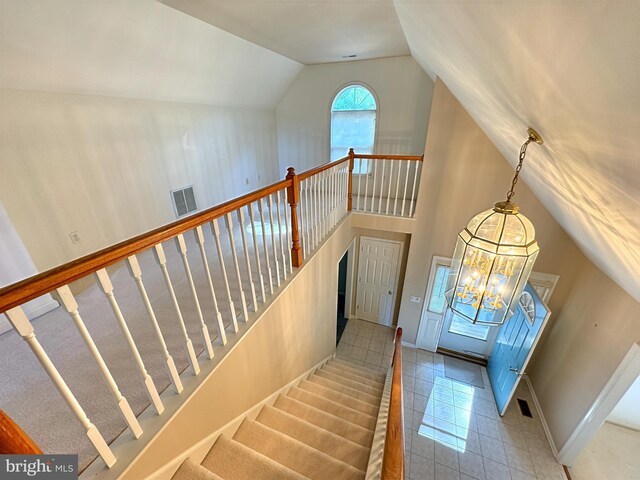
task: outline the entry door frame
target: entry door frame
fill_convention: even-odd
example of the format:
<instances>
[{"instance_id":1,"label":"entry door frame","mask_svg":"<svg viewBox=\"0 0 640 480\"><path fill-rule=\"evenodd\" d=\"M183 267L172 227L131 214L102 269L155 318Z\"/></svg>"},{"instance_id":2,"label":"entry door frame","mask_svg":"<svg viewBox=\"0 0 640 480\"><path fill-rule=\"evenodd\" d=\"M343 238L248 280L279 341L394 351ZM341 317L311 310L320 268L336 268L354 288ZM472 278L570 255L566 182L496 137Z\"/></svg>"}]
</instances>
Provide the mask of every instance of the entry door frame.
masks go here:
<instances>
[{"instance_id":1,"label":"entry door frame","mask_svg":"<svg viewBox=\"0 0 640 480\"><path fill-rule=\"evenodd\" d=\"M587 446L589 442L640 374L640 345L636 342L629 350L594 402L576 428L564 445L559 449L557 459L559 463L569 466L573 465L581 451Z\"/></svg>"},{"instance_id":2,"label":"entry door frame","mask_svg":"<svg viewBox=\"0 0 640 480\"><path fill-rule=\"evenodd\" d=\"M384 238L360 235L358 239L358 253L356 277L359 279L361 275L360 268L360 262L363 251L362 244L362 239L370 239L375 241L379 241L397 244L399 247L399 252L395 277L395 284L390 301L391 307L390 317L388 326L391 327L393 324L393 317L396 305L397 293L399 287L400 271L404 249L404 242L399 240L391 240ZM355 298L357 306L360 285L360 281L354 282L356 286ZM358 319L358 310L356 305L355 315Z\"/></svg>"}]
</instances>

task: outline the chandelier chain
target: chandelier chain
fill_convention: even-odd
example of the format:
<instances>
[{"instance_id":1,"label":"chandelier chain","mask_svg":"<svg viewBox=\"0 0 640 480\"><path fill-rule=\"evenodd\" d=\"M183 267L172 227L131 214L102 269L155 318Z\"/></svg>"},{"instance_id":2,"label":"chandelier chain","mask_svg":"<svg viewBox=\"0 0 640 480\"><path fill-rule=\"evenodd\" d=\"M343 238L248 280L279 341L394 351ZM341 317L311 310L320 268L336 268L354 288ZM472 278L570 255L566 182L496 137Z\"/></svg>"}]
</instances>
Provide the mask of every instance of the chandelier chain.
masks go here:
<instances>
[{"instance_id":1,"label":"chandelier chain","mask_svg":"<svg viewBox=\"0 0 640 480\"><path fill-rule=\"evenodd\" d=\"M507 194L507 202L508 204L513 196L514 196L515 192L514 190L519 178L519 174L522 168L524 159L525 159L527 147L532 140L531 136L522 146L520 150L519 158L519 162L515 170L515 174L512 181L511 188Z\"/></svg>"}]
</instances>

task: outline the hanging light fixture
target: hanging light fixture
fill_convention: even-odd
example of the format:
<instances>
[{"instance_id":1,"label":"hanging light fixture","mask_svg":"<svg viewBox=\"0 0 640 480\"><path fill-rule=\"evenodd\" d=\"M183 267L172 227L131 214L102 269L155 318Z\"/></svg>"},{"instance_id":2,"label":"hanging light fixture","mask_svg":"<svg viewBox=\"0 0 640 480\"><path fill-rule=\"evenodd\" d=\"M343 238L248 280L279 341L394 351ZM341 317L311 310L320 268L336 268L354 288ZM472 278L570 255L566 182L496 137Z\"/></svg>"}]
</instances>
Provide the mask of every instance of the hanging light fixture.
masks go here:
<instances>
[{"instance_id":1,"label":"hanging light fixture","mask_svg":"<svg viewBox=\"0 0 640 480\"><path fill-rule=\"evenodd\" d=\"M445 293L449 307L457 314L473 323L496 326L504 323L514 312L521 294L528 279L539 250L535 237L535 231L531 222L519 212L519 207L511 202L529 143L543 144L543 140L534 129L528 128L528 138L520 150L519 160L506 201L496 203L493 208L477 214L458 236L449 276Z\"/></svg>"}]
</instances>

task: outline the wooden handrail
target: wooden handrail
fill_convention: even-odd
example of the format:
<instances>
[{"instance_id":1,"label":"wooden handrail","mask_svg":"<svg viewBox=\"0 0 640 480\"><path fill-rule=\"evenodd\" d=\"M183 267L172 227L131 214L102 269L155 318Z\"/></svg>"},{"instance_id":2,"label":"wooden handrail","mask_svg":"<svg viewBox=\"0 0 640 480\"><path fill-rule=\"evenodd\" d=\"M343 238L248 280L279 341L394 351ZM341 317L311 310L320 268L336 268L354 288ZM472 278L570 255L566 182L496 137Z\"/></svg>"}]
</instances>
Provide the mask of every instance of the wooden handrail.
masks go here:
<instances>
[{"instance_id":1,"label":"wooden handrail","mask_svg":"<svg viewBox=\"0 0 640 480\"><path fill-rule=\"evenodd\" d=\"M286 179L278 182L188 217L169 224L85 256L73 261L0 289L0 313L22 304L106 267L168 239L232 212L259 199L288 187L292 184L292 179Z\"/></svg>"},{"instance_id":2,"label":"wooden handrail","mask_svg":"<svg viewBox=\"0 0 640 480\"><path fill-rule=\"evenodd\" d=\"M419 156L405 155L397 155L375 154L354 154L354 158L363 159L370 159L393 160L402 160L423 161L424 159L424 155Z\"/></svg>"},{"instance_id":3,"label":"wooden handrail","mask_svg":"<svg viewBox=\"0 0 640 480\"><path fill-rule=\"evenodd\" d=\"M334 161L306 171L302 173L298 174L299 182L315 175L347 161L351 158L348 155L344 157Z\"/></svg>"},{"instance_id":4,"label":"wooden handrail","mask_svg":"<svg viewBox=\"0 0 640 480\"><path fill-rule=\"evenodd\" d=\"M349 162L349 169L347 210L351 210L352 179L353 163L355 158L396 160L413 160L422 161L423 156L354 154L351 148L349 154L342 158L299 174L290 176L278 182L193 215L137 236L67 263L0 289L0 313L18 306L133 255L153 246L215 219L223 216L275 192L286 188L289 199L297 203L299 182L345 162ZM302 253L298 239L298 244L294 244L292 250L292 264L302 265ZM295 209L290 200L292 211L292 235L294 239L298 236Z\"/></svg>"},{"instance_id":5,"label":"wooden handrail","mask_svg":"<svg viewBox=\"0 0 640 480\"><path fill-rule=\"evenodd\" d=\"M393 358L393 370L391 394L382 465L381 480L404 480L404 436L403 427L404 423L403 414L403 405L402 366L402 347L401 343L402 333L402 328L398 328L396 332L395 341L395 346Z\"/></svg>"},{"instance_id":6,"label":"wooden handrail","mask_svg":"<svg viewBox=\"0 0 640 480\"><path fill-rule=\"evenodd\" d=\"M33 440L7 415L4 411L0 410L0 454L4 455L17 454L21 454L30 455L43 453Z\"/></svg>"}]
</instances>

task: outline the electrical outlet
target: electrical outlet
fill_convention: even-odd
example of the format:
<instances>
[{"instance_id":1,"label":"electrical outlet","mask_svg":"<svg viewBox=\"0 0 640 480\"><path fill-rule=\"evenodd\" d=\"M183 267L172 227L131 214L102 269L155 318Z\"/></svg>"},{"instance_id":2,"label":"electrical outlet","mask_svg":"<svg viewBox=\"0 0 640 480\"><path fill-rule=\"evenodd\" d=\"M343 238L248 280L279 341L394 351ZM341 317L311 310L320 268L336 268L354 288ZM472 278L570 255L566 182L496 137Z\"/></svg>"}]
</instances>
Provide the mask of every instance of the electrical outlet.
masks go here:
<instances>
[{"instance_id":1,"label":"electrical outlet","mask_svg":"<svg viewBox=\"0 0 640 480\"><path fill-rule=\"evenodd\" d=\"M420 303L421 299L420 297L415 296L411 296L410 299L411 302L414 303Z\"/></svg>"},{"instance_id":2,"label":"electrical outlet","mask_svg":"<svg viewBox=\"0 0 640 480\"><path fill-rule=\"evenodd\" d=\"M245 184L248 185L249 185L249 179L247 178L245 178Z\"/></svg>"},{"instance_id":3,"label":"electrical outlet","mask_svg":"<svg viewBox=\"0 0 640 480\"><path fill-rule=\"evenodd\" d=\"M73 245L80 243L80 237L78 232L76 231L74 231L69 233L69 236L72 244L75 244Z\"/></svg>"},{"instance_id":4,"label":"electrical outlet","mask_svg":"<svg viewBox=\"0 0 640 480\"><path fill-rule=\"evenodd\" d=\"M261 176L259 173L257 179L258 177L258 181L261 181Z\"/></svg>"}]
</instances>

